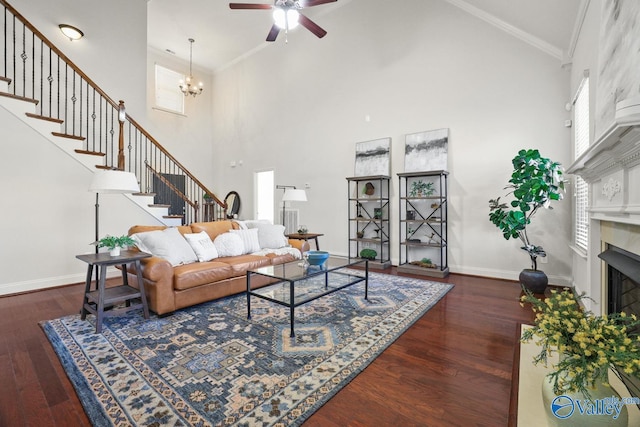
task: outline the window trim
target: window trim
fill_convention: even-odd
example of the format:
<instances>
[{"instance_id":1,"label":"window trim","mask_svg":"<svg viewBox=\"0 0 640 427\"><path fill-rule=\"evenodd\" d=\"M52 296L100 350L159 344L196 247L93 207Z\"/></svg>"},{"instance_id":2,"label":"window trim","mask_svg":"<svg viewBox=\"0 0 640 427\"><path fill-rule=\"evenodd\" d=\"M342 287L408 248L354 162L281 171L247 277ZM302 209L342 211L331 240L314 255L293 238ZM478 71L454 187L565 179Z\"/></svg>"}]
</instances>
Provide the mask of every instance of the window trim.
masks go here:
<instances>
[{"instance_id":1,"label":"window trim","mask_svg":"<svg viewBox=\"0 0 640 427\"><path fill-rule=\"evenodd\" d=\"M589 73L587 69L584 74L572 103L573 107L573 116L574 160L578 158L589 148L590 142L590 102ZM590 200L589 193L589 184L584 181L581 177L575 176L573 182L574 182L573 201L573 240L572 245L577 252L581 252L588 253L589 237L589 204Z\"/></svg>"}]
</instances>

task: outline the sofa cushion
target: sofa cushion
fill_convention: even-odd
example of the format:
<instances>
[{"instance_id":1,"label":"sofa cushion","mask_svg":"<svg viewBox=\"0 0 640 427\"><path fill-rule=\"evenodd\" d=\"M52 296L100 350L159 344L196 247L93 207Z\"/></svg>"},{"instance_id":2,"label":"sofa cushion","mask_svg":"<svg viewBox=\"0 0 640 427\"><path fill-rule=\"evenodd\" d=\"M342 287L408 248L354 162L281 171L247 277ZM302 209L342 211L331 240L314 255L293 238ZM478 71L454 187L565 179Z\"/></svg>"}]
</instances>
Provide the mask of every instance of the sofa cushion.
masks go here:
<instances>
[{"instance_id":1,"label":"sofa cushion","mask_svg":"<svg viewBox=\"0 0 640 427\"><path fill-rule=\"evenodd\" d=\"M170 227L162 230L158 230L136 233L131 236L140 250L168 260L174 266L196 262L197 258L193 250L186 240L175 227Z\"/></svg>"},{"instance_id":2,"label":"sofa cushion","mask_svg":"<svg viewBox=\"0 0 640 427\"><path fill-rule=\"evenodd\" d=\"M275 224L257 224L258 236L260 247L260 249L268 248L273 249L281 248L287 246L288 246L288 240L284 234L285 228L283 225Z\"/></svg>"},{"instance_id":3,"label":"sofa cushion","mask_svg":"<svg viewBox=\"0 0 640 427\"><path fill-rule=\"evenodd\" d=\"M217 261L202 262L174 267L174 281L173 285L175 290L183 290L211 283L223 280L235 276L236 274L230 265Z\"/></svg>"},{"instance_id":4,"label":"sofa cushion","mask_svg":"<svg viewBox=\"0 0 640 427\"><path fill-rule=\"evenodd\" d=\"M271 265L277 265L295 261L301 258L289 252L277 253L271 252L264 255L270 259ZM296 250L298 250L294 248L290 248Z\"/></svg>"},{"instance_id":5,"label":"sofa cushion","mask_svg":"<svg viewBox=\"0 0 640 427\"><path fill-rule=\"evenodd\" d=\"M209 236L206 232L203 231L199 233L190 233L184 234L185 238L195 252L199 262L204 262L209 261L218 257L218 253L214 244Z\"/></svg>"},{"instance_id":6,"label":"sofa cushion","mask_svg":"<svg viewBox=\"0 0 640 427\"><path fill-rule=\"evenodd\" d=\"M244 254L244 245L240 236L229 232L230 233L224 233L219 235L215 238L214 243L218 252L219 257L232 257Z\"/></svg>"},{"instance_id":7,"label":"sofa cushion","mask_svg":"<svg viewBox=\"0 0 640 427\"><path fill-rule=\"evenodd\" d=\"M268 220L233 220L239 225L239 229L245 229L256 228L260 224L270 224L272 223Z\"/></svg>"},{"instance_id":8,"label":"sofa cushion","mask_svg":"<svg viewBox=\"0 0 640 427\"><path fill-rule=\"evenodd\" d=\"M224 221L201 222L193 223L190 226L191 233L198 233L204 230L214 242L215 238L219 235L227 232L232 229L237 229L239 228L238 224L233 221L222 220Z\"/></svg>"},{"instance_id":9,"label":"sofa cushion","mask_svg":"<svg viewBox=\"0 0 640 427\"><path fill-rule=\"evenodd\" d=\"M130 236L134 234L143 232L160 230L160 231L164 230L169 227L162 225L134 225L129 229L128 233ZM174 227L183 235L187 233L191 233L191 227L187 225L181 226Z\"/></svg>"},{"instance_id":10,"label":"sofa cushion","mask_svg":"<svg viewBox=\"0 0 640 427\"><path fill-rule=\"evenodd\" d=\"M240 276L245 275L247 271L271 265L271 261L269 257L247 254L249 255L245 255L230 257L222 257L215 260L230 265L233 271L233 276Z\"/></svg>"},{"instance_id":11,"label":"sofa cushion","mask_svg":"<svg viewBox=\"0 0 640 427\"><path fill-rule=\"evenodd\" d=\"M269 257L273 260L282 260L286 259L286 261L276 261L272 263L275 264L297 260L302 259L302 255L299 249L292 247L282 247L284 248L272 249L266 248L256 252L252 253L252 255L265 256Z\"/></svg>"},{"instance_id":12,"label":"sofa cushion","mask_svg":"<svg viewBox=\"0 0 640 427\"><path fill-rule=\"evenodd\" d=\"M258 237L258 229L242 229L238 230L230 230L230 233L238 235L242 239L243 247L244 247L243 254L247 254L255 252L260 250L260 245Z\"/></svg>"}]
</instances>

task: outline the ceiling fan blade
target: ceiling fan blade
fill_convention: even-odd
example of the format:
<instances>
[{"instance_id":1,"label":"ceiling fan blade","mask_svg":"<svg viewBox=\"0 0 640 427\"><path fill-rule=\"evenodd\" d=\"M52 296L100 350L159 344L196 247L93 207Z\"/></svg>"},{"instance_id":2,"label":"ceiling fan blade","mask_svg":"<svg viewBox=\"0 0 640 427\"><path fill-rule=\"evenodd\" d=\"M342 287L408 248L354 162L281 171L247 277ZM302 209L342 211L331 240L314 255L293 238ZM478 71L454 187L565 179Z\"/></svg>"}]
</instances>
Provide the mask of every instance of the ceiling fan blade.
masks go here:
<instances>
[{"instance_id":1,"label":"ceiling fan blade","mask_svg":"<svg viewBox=\"0 0 640 427\"><path fill-rule=\"evenodd\" d=\"M327 32L311 20L302 14L299 14L299 18L298 23L306 28L319 38L324 37L327 33Z\"/></svg>"},{"instance_id":2,"label":"ceiling fan blade","mask_svg":"<svg viewBox=\"0 0 640 427\"><path fill-rule=\"evenodd\" d=\"M308 0L306 1L302 1L301 4L302 7L310 7L328 3L335 2L338 0Z\"/></svg>"},{"instance_id":3,"label":"ceiling fan blade","mask_svg":"<svg viewBox=\"0 0 640 427\"><path fill-rule=\"evenodd\" d=\"M273 5L267 4L265 4L243 3L229 3L229 7L232 9L270 9L274 6Z\"/></svg>"},{"instance_id":4,"label":"ceiling fan blade","mask_svg":"<svg viewBox=\"0 0 640 427\"><path fill-rule=\"evenodd\" d=\"M275 41L280 31L280 28L275 24L274 24L271 29L267 36L266 41L271 42Z\"/></svg>"}]
</instances>

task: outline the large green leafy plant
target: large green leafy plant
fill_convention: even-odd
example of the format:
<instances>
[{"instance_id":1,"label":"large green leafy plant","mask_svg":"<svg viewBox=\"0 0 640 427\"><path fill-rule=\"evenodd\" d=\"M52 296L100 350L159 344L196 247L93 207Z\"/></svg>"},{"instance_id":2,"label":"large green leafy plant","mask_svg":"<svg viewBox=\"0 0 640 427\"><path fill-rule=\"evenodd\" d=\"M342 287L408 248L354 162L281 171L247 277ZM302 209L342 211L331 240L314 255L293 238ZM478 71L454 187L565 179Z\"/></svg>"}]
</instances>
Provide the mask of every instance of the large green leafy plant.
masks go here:
<instances>
[{"instance_id":1,"label":"large green leafy plant","mask_svg":"<svg viewBox=\"0 0 640 427\"><path fill-rule=\"evenodd\" d=\"M538 150L519 150L512 162L514 169L506 189L512 189L511 193L514 198L509 205L500 202L500 197L490 200L490 221L500 229L505 239L518 238L524 243L522 247L530 256L533 270L537 270L537 257L545 257L546 253L542 247L531 243L527 233L527 226L531 223L531 219L540 208L553 209L550 205L553 200L562 200L564 191L563 171L561 165L541 156Z\"/></svg>"}]
</instances>

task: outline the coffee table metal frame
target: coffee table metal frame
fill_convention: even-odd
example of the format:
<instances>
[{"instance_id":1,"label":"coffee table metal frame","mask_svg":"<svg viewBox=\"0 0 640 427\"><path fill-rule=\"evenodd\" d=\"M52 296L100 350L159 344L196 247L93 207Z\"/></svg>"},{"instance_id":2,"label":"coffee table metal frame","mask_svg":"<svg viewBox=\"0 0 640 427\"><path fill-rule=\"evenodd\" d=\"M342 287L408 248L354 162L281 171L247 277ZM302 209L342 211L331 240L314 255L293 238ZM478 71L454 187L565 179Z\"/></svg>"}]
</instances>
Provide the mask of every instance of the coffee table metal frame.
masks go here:
<instances>
[{"instance_id":1,"label":"coffee table metal frame","mask_svg":"<svg viewBox=\"0 0 640 427\"><path fill-rule=\"evenodd\" d=\"M368 283L369 271L368 260L361 259L355 260L329 258L322 267L310 266L305 268L302 261L298 261L255 269L247 271L247 305L248 319L251 319L251 295L290 308L290 338L295 338L294 324L295 318L295 308L299 306L345 288L361 282L365 282L365 300L368 300ZM263 276L275 281L261 288L251 289L251 281L253 276ZM357 265L363 265L362 276L353 272L339 271ZM315 283L311 283L310 279L324 275L324 286L319 286Z\"/></svg>"}]
</instances>

